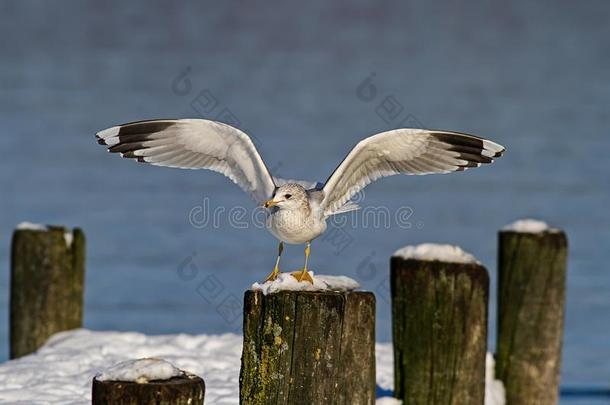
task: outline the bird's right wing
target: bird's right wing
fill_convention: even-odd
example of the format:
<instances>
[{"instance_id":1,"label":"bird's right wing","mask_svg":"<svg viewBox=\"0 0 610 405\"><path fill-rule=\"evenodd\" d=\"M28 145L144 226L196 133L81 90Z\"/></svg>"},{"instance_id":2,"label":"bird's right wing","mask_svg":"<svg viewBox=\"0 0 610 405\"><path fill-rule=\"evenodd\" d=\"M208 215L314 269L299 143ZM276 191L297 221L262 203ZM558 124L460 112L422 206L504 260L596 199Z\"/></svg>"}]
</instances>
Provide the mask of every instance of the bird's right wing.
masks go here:
<instances>
[{"instance_id":1,"label":"bird's right wing","mask_svg":"<svg viewBox=\"0 0 610 405\"><path fill-rule=\"evenodd\" d=\"M272 197L276 186L270 173L251 140L244 132L223 123L200 119L179 119L177 120L154 120L134 122L113 127L98 132L96 136L100 144L107 145L110 152L120 153L122 157L131 158L154 165L192 169L209 169L223 174L252 196L259 204Z\"/></svg>"}]
</instances>

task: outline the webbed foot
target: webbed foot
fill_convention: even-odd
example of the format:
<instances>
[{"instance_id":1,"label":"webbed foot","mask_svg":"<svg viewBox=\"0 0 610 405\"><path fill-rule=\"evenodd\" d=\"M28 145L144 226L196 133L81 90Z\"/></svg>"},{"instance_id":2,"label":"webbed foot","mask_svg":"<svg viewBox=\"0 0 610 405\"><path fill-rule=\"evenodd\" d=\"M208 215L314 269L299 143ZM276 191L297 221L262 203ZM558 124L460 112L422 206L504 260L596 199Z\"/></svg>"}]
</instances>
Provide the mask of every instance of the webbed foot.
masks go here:
<instances>
[{"instance_id":1,"label":"webbed foot","mask_svg":"<svg viewBox=\"0 0 610 405\"><path fill-rule=\"evenodd\" d=\"M292 272L291 274L296 280L300 282L302 281L306 281L312 284L313 286L313 279L311 275L307 270L305 267L302 271L300 271Z\"/></svg>"}]
</instances>

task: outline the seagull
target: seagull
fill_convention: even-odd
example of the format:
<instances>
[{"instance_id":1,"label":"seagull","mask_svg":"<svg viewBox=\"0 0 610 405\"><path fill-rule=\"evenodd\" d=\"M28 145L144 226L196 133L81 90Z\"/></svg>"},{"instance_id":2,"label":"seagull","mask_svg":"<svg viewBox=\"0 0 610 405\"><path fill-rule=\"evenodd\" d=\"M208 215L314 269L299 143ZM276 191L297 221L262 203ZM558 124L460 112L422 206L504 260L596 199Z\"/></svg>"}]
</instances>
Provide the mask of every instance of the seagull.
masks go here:
<instances>
[{"instance_id":1,"label":"seagull","mask_svg":"<svg viewBox=\"0 0 610 405\"><path fill-rule=\"evenodd\" d=\"M116 126L100 131L96 135L99 144L107 146L109 152L118 153L123 157L154 165L187 169L208 169L223 174L245 191L260 205L268 209L267 228L279 240L278 255L273 270L264 281L275 281L280 274L280 260L285 244L306 244L303 270L290 273L299 281L314 283L308 267L312 241L325 232L327 226L326 221L330 216L355 210L360 207L351 200L355 194L377 179L399 174L419 175L456 172L490 163L504 152L505 148L497 143L473 135L449 131L406 128L390 130L363 139L348 154L324 183L311 183L300 181L288 181L273 177L249 136L240 130L224 123L202 119L163 119L133 122Z\"/></svg>"}]
</instances>

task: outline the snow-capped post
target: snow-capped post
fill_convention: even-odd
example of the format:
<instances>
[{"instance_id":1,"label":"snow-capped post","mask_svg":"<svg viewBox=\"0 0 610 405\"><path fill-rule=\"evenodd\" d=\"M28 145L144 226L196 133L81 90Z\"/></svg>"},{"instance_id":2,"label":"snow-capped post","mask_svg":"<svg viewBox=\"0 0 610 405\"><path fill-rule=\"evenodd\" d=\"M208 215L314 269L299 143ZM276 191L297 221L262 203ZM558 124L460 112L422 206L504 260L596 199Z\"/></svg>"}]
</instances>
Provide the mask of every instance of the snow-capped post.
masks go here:
<instances>
[{"instance_id":1,"label":"snow-capped post","mask_svg":"<svg viewBox=\"0 0 610 405\"><path fill-rule=\"evenodd\" d=\"M560 372L560 363L562 342L567 264L567 237L563 231L549 227L546 223L534 220L519 220L499 231L497 336L496 349L496 376L505 384L507 404L554 404L558 403Z\"/></svg>"},{"instance_id":2,"label":"snow-capped post","mask_svg":"<svg viewBox=\"0 0 610 405\"><path fill-rule=\"evenodd\" d=\"M204 405L205 385L202 378L174 367L171 363L160 359L152 358L146 358L122 362L99 374L93 378L92 387L92 405L135 405L144 404L167 405Z\"/></svg>"},{"instance_id":3,"label":"snow-capped post","mask_svg":"<svg viewBox=\"0 0 610 405\"><path fill-rule=\"evenodd\" d=\"M396 252L391 259L390 281L391 287L394 360L394 396L406 403L449 404L484 404L489 282L488 272L474 257L455 246L445 245L423 244L418 246L408 246Z\"/></svg>"},{"instance_id":4,"label":"snow-capped post","mask_svg":"<svg viewBox=\"0 0 610 405\"><path fill-rule=\"evenodd\" d=\"M85 264L85 236L80 229L69 230L63 227L47 226L23 223L15 230L12 240L11 264L10 305L10 358L16 358L34 352L54 333L81 327L83 316L83 299Z\"/></svg>"},{"instance_id":5,"label":"snow-capped post","mask_svg":"<svg viewBox=\"0 0 610 405\"><path fill-rule=\"evenodd\" d=\"M244 337L240 381L240 403L256 405L265 404L375 404L375 297L371 292L349 291L280 291L276 292L246 291L244 301ZM315 276L314 283L318 282L320 276Z\"/></svg>"}]
</instances>

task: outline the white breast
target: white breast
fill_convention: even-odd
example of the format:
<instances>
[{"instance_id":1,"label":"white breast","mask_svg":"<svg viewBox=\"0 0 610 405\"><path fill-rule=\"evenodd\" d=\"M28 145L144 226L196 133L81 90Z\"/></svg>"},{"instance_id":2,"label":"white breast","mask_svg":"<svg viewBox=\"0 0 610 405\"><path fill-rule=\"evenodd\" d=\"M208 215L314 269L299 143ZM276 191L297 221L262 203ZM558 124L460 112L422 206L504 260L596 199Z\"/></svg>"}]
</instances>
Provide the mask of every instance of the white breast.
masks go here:
<instances>
[{"instance_id":1,"label":"white breast","mask_svg":"<svg viewBox=\"0 0 610 405\"><path fill-rule=\"evenodd\" d=\"M280 209L271 214L267 220L267 227L274 236L281 241L292 244L302 244L311 241L319 236L325 231L327 226L325 220L318 215L316 211L310 210L290 210Z\"/></svg>"}]
</instances>

